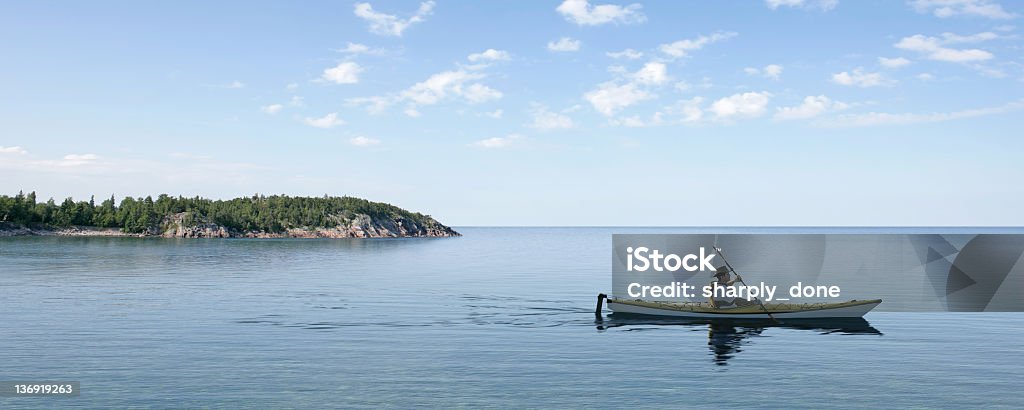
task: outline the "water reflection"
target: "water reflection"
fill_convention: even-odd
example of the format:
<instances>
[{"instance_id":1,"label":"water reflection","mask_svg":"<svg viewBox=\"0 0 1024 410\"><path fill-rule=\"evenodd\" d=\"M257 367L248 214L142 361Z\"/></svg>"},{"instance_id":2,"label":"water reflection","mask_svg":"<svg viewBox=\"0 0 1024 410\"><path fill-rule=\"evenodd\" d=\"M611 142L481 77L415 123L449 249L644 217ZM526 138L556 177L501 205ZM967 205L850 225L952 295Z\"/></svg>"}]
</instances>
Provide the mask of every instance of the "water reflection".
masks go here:
<instances>
[{"instance_id":1,"label":"water reflection","mask_svg":"<svg viewBox=\"0 0 1024 410\"><path fill-rule=\"evenodd\" d=\"M870 325L868 321L862 318L800 319L793 319L774 322L767 320L696 319L660 317L614 313L605 317L599 317L595 320L596 328L600 331L620 327L628 327L632 330L638 330L653 326L671 326L704 327L708 328L708 346L713 356L713 361L718 365L727 365L728 360L740 352L757 337L770 328L782 328L812 331L824 335L836 334L843 335L884 335L880 331Z\"/></svg>"}]
</instances>

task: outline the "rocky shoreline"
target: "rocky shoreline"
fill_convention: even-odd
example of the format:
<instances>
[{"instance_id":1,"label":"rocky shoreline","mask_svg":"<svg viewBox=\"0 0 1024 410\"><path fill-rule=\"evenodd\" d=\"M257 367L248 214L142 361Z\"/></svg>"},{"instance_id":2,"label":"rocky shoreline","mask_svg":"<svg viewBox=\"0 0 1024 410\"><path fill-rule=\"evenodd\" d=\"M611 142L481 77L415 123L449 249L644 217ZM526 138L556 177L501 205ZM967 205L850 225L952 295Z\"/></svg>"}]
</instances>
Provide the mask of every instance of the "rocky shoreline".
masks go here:
<instances>
[{"instance_id":1,"label":"rocky shoreline","mask_svg":"<svg viewBox=\"0 0 1024 410\"><path fill-rule=\"evenodd\" d=\"M187 224L183 222L184 218L179 214L165 220L162 231L151 230L143 233L126 233L117 228L106 228L86 226L73 226L64 228L48 227L29 227L8 223L0 223L0 237L23 236L67 236L90 237L153 237L176 238L393 238L416 237L453 237L462 236L452 228L433 221L421 225L401 218L383 221L376 221L366 215L359 215L348 222L334 227L315 227L289 228L279 232L247 231L236 230L206 222Z\"/></svg>"},{"instance_id":2,"label":"rocky shoreline","mask_svg":"<svg viewBox=\"0 0 1024 410\"><path fill-rule=\"evenodd\" d=\"M25 236L97 236L120 237L141 237L145 234L133 234L122 232L118 229L114 228L79 227L57 228L31 228L22 226L0 225L0 237Z\"/></svg>"}]
</instances>

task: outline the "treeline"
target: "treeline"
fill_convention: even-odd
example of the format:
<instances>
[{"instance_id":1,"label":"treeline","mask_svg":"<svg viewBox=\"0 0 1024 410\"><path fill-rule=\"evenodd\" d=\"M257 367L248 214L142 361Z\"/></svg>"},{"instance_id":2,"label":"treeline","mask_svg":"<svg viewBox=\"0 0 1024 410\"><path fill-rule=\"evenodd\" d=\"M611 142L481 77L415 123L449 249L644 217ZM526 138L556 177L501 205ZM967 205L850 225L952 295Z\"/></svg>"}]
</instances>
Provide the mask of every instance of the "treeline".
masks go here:
<instances>
[{"instance_id":1,"label":"treeline","mask_svg":"<svg viewBox=\"0 0 1024 410\"><path fill-rule=\"evenodd\" d=\"M113 195L97 204L94 196L88 201L75 202L72 198L68 198L58 205L52 198L45 202L37 202L35 191L27 194L20 192L14 196L0 195L0 222L7 222L28 226L56 227L87 226L119 228L128 233L137 233L162 230L166 217L185 212L185 225L212 223L228 228L245 231L281 232L289 228L314 227L335 227L358 214L365 214L376 220L391 219L402 219L424 225L433 220L429 216L408 211L392 205L351 197L293 197L280 195L268 196L258 195L228 200L214 200L197 197L190 198L159 195L155 200L150 196L143 198L124 197L118 204Z\"/></svg>"}]
</instances>

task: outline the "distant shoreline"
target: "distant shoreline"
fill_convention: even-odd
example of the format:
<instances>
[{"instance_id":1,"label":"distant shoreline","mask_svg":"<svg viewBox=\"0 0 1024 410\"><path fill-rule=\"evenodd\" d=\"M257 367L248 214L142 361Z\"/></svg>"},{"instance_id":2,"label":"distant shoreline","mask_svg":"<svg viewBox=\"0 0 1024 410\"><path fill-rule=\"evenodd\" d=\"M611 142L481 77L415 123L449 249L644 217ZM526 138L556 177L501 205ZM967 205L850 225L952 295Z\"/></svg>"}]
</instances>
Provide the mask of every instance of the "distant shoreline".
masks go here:
<instances>
[{"instance_id":1,"label":"distant shoreline","mask_svg":"<svg viewBox=\"0 0 1024 410\"><path fill-rule=\"evenodd\" d=\"M458 232L427 215L409 211L390 204L351 197L292 197L284 195L241 197L228 200L214 200L197 197L170 196L165 194L140 198L124 197L118 205L113 196L98 203L91 197L89 201L77 201L67 197L59 206L53 199L40 203L34 192L20 192L14 196L0 195L0 236L105 236L203 238L365 238L444 237L461 236Z\"/></svg>"},{"instance_id":2,"label":"distant shoreline","mask_svg":"<svg viewBox=\"0 0 1024 410\"><path fill-rule=\"evenodd\" d=\"M123 232L118 228L77 227L61 228L31 228L23 226L18 226L8 223L0 224L0 237L29 236L95 236L118 237L145 237L145 234L134 234Z\"/></svg>"},{"instance_id":3,"label":"distant shoreline","mask_svg":"<svg viewBox=\"0 0 1024 410\"><path fill-rule=\"evenodd\" d=\"M399 234L374 230L331 228L291 229L281 233L272 233L255 231L243 232L237 232L226 230L195 232L172 231L161 233L127 233L118 228L108 228L88 226L75 226L63 228L49 227L29 227L6 223L0 223L0 237L41 236L84 237L125 237L148 238L263 238L267 239L280 238L409 238L422 237L451 237L462 236L458 232L451 230L414 235L408 234Z\"/></svg>"}]
</instances>

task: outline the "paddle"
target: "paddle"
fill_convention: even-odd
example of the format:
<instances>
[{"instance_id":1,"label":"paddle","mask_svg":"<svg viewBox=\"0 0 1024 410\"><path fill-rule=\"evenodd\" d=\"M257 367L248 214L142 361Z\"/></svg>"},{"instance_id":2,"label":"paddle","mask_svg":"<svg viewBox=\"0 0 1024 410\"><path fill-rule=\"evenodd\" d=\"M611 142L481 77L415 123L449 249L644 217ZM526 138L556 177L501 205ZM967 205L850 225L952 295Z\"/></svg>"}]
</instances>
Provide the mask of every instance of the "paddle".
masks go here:
<instances>
[{"instance_id":1,"label":"paddle","mask_svg":"<svg viewBox=\"0 0 1024 410\"><path fill-rule=\"evenodd\" d=\"M734 270L725 257L721 249L716 246L712 247L722 260L729 271L736 275L737 279L745 286L747 286L742 277L739 273ZM780 323L767 309L763 303L759 298L755 298L760 306L772 321L776 323Z\"/></svg>"}]
</instances>

